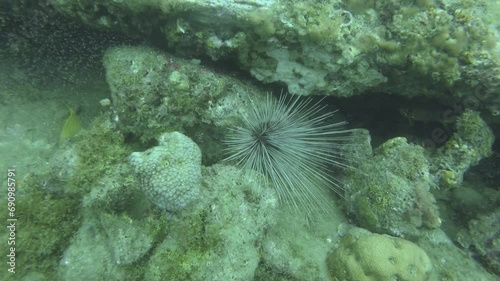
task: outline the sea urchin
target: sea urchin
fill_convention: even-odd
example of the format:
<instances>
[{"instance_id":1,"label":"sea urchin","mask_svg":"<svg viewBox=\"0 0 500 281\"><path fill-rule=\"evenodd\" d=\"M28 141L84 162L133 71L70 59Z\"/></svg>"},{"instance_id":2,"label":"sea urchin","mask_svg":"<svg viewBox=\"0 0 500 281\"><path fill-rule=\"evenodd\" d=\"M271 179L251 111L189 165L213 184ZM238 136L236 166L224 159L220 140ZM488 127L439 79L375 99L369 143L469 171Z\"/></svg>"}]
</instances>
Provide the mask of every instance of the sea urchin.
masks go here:
<instances>
[{"instance_id":1,"label":"sea urchin","mask_svg":"<svg viewBox=\"0 0 500 281\"><path fill-rule=\"evenodd\" d=\"M244 170L253 170L265 176L275 187L280 201L289 203L296 210L305 210L310 214L317 206L324 210L329 210L329 201L325 199L326 194L330 189L341 195L343 185L333 174L332 167L350 167L344 154L346 142L351 139L352 130L343 129L346 122L328 122L336 111L324 112L326 106L322 104L323 99L315 102L310 98L302 99L298 97L290 98L282 94L278 101L270 93L263 102L252 101L253 105L247 115L243 117L244 121L242 126L230 129L224 142L227 146L226 151L229 155L225 160L233 161Z\"/></svg>"}]
</instances>

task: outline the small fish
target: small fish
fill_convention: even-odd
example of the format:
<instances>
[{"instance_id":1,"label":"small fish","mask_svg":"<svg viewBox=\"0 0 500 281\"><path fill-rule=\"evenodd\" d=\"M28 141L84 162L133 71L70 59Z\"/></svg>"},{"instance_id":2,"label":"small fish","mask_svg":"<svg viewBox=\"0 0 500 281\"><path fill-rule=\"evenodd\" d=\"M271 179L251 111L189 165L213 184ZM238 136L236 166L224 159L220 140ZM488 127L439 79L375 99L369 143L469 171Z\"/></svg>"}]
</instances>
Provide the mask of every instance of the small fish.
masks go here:
<instances>
[{"instance_id":1,"label":"small fish","mask_svg":"<svg viewBox=\"0 0 500 281\"><path fill-rule=\"evenodd\" d=\"M61 131L60 138L61 142L63 142L71 138L76 135L81 128L81 125L80 120L78 116L74 110L69 107L68 106L69 111L69 115L65 122Z\"/></svg>"}]
</instances>

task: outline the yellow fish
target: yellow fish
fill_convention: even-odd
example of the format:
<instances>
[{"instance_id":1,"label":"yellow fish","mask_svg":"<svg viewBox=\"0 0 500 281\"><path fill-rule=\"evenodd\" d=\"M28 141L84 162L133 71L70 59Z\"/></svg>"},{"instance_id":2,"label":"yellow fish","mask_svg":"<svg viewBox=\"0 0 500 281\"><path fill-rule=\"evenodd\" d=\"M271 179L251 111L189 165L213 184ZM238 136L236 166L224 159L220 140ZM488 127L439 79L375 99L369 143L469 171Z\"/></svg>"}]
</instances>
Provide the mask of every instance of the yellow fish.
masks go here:
<instances>
[{"instance_id":1,"label":"yellow fish","mask_svg":"<svg viewBox=\"0 0 500 281\"><path fill-rule=\"evenodd\" d=\"M72 137L76 135L81 128L81 125L80 120L78 116L75 111L68 107L68 108L70 112L68 117L65 122L61 131L60 138L61 141L63 142Z\"/></svg>"}]
</instances>

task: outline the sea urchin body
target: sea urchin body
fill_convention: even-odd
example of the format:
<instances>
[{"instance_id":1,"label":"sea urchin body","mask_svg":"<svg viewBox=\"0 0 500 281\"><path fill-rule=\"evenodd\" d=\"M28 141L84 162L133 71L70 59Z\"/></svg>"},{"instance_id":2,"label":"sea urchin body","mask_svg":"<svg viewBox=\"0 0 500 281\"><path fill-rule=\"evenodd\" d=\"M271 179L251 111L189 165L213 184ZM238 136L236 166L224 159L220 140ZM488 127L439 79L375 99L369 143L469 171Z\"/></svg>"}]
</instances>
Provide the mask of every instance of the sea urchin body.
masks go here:
<instances>
[{"instance_id":1,"label":"sea urchin body","mask_svg":"<svg viewBox=\"0 0 500 281\"><path fill-rule=\"evenodd\" d=\"M254 102L250 112L244 118L244 122L242 126L230 129L225 141L228 156L225 160L233 161L244 170L253 170L265 176L268 180L276 188L280 201L289 203L296 210L305 210L310 214L317 206L324 210L329 209L325 195L330 189L340 194L342 185L332 172L331 167L348 167L344 153L344 144L351 139L351 130L342 129L347 122L340 122L328 123L335 111L323 113L326 106L322 104L322 100L315 102L311 99L289 98L282 94L278 101L272 95L268 95L264 102Z\"/></svg>"}]
</instances>

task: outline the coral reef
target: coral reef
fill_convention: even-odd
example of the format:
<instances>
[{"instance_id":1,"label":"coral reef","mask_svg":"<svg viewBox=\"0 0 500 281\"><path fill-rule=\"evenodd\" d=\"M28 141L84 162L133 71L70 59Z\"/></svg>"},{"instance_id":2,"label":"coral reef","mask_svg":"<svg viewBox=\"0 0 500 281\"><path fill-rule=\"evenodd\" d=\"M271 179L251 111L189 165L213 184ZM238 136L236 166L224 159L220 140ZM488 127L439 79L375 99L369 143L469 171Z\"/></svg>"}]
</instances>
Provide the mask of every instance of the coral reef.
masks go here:
<instances>
[{"instance_id":1,"label":"coral reef","mask_svg":"<svg viewBox=\"0 0 500 281\"><path fill-rule=\"evenodd\" d=\"M100 178L120 164L124 163L127 155L130 151L128 147L124 145L124 137L122 132L115 130L115 125L102 115L94 120L89 128L80 132L75 138L75 143L71 145L64 147L63 151L56 153L51 160L51 168L49 182L55 185L49 185L45 188L50 192L61 192L71 196L82 196L88 194L97 183ZM63 187L56 191L55 186Z\"/></svg>"},{"instance_id":2,"label":"coral reef","mask_svg":"<svg viewBox=\"0 0 500 281\"><path fill-rule=\"evenodd\" d=\"M260 250L261 256L260 274L266 276L256 280L300 280L304 281L323 280L329 280L325 261L329 251L339 238L348 228L348 224L340 208L335 207L337 202L332 198L328 197L329 202L333 205L332 209L330 213L325 213L318 209L317 214L314 218L319 223L309 221L303 217L297 217L296 212L290 212L285 206L281 206L276 212L277 218L276 222L267 230L266 235L262 241ZM268 276L278 275L281 279L278 278L272 279Z\"/></svg>"},{"instance_id":3,"label":"coral reef","mask_svg":"<svg viewBox=\"0 0 500 281\"><path fill-rule=\"evenodd\" d=\"M490 128L481 118L478 112L467 110L458 119L456 123L456 131L450 139L433 153L429 153L424 147L413 144L408 144L406 139L401 137L388 140L375 150L373 156L367 155L368 160L363 162L356 173L348 180L351 186L348 207L360 224L371 231L385 233L397 236L406 235L421 235L420 230L439 228L441 222L437 206L431 190L444 189L461 186L465 172L472 166L477 164L481 159L490 155L494 136Z\"/></svg>"},{"instance_id":4,"label":"coral reef","mask_svg":"<svg viewBox=\"0 0 500 281\"><path fill-rule=\"evenodd\" d=\"M498 242L500 238L500 210L497 210L480 216L476 219L471 220L468 225L469 228L467 237L467 241L472 252L476 253L485 266L495 273L500 275L500 243Z\"/></svg>"},{"instance_id":5,"label":"coral reef","mask_svg":"<svg viewBox=\"0 0 500 281\"><path fill-rule=\"evenodd\" d=\"M0 129L3 166L14 164L27 176L18 178L16 243L18 272L14 278L29 280L326 280L333 278L341 280L498 280L498 261L498 154L488 159L499 123L500 93L498 30L499 2L486 0L381 0L373 1L351 0L207 0L147 0L143 1L95 0L8 0L0 5L0 43L0 53L7 63L0 65L0 119L7 125ZM262 175L241 173L237 168L216 164L223 158L221 140L229 127L237 127L259 99L265 98L264 88L254 80L272 84L266 91L278 92L284 86L291 94L332 96L321 99L321 105L335 104L355 127L367 125L378 147L372 151L366 131L356 131L358 139L345 147L355 169L344 170L333 178L345 192L338 197L319 194L331 211L318 217L302 217L290 211L274 189L266 185ZM82 130L64 144L45 140L57 139L56 123L63 123L63 116L48 117L65 103L81 104ZM440 125L445 128L430 137L439 139L433 149L417 145L427 128ZM31 126L19 125L16 113L32 123L34 110L50 111ZM37 92L37 87L47 86L54 76L68 87ZM32 73L51 72L51 79L23 75L22 66L28 65ZM141 46L130 46L131 40L116 41L122 35L134 37ZM383 108L379 117L369 114L376 104ZM18 56L24 57L14 68L9 64ZM89 128L87 121L101 114ZM354 228L356 224L378 234ZM100 72L101 57L106 77ZM0 281L11 277L1 272ZM13 92L15 84L24 85Z\"/></svg>"},{"instance_id":6,"label":"coral reef","mask_svg":"<svg viewBox=\"0 0 500 281\"><path fill-rule=\"evenodd\" d=\"M17 270L15 274L22 277L32 274L40 276L35 280L56 280L55 272L58 266L58 259L70 244L70 240L73 234L82 222L78 198L56 194L50 194L43 190L46 177L38 175L30 175L17 183L16 208L16 217L18 221L16 229L16 242L8 247L16 247L16 268L26 270ZM0 275L0 279L7 280L13 277L5 270ZM8 241L8 231L2 231L0 236L3 240ZM7 222L8 212L1 212L0 218ZM4 246L1 251L5 251L9 248Z\"/></svg>"},{"instance_id":7,"label":"coral reef","mask_svg":"<svg viewBox=\"0 0 500 281\"><path fill-rule=\"evenodd\" d=\"M259 245L265 234L266 230L274 221L274 209L277 203L276 193L271 189L260 189L257 184L258 180L254 175L242 175L236 167L216 165L204 170L204 193L199 203L192 208L181 213L177 217L173 217L168 229L169 235L155 250L148 262L145 272L145 281L162 280L252 280L260 260Z\"/></svg>"},{"instance_id":8,"label":"coral reef","mask_svg":"<svg viewBox=\"0 0 500 281\"><path fill-rule=\"evenodd\" d=\"M119 30L127 34L144 38L160 34L165 38L162 47L169 48L186 57L197 57L208 56L213 60L234 59L239 66L258 80L266 82L278 82L286 84L290 93L305 95L316 93L339 96L349 96L369 93L383 88L388 92L408 97L427 96L453 103L472 96L480 85L485 90L486 100L496 100L498 105L485 104L481 105L495 113L498 106L499 77L493 73L498 73L498 33L493 29L497 10L494 2L483 0L472 3L466 0L437 3L433 1L391 1L387 0L363 3L359 1L280 1L270 0L248 1L189 1L185 0L122 2L103 0L92 4L81 0L58 0L53 2L56 10L88 25L106 30Z\"/></svg>"},{"instance_id":9,"label":"coral reef","mask_svg":"<svg viewBox=\"0 0 500 281\"><path fill-rule=\"evenodd\" d=\"M222 159L219 151L223 148L219 140L229 125L236 125L247 108L246 104L250 103L249 97L257 101L265 96L260 89L245 82L240 81L230 76L216 73L207 68L202 66L195 60L185 60L148 47L129 47L125 46L109 49L104 56L104 65L106 69L106 78L111 90L112 106L114 113L113 120L124 133L132 133L145 143L158 138L163 132L178 131L195 140L203 151L203 163L212 163Z\"/></svg>"},{"instance_id":10,"label":"coral reef","mask_svg":"<svg viewBox=\"0 0 500 281\"><path fill-rule=\"evenodd\" d=\"M60 262L58 273L59 278L63 280L97 280L101 279L112 280L122 280L126 278L127 274L127 268L119 265L125 265L133 263L143 256L149 250L152 245L153 239L152 233L147 231L144 224L136 220L132 220L126 216L117 216L104 213L103 215L95 217L88 217L83 221L82 225L72 240L71 244L65 251ZM93 251L88 251L90 246Z\"/></svg>"},{"instance_id":11,"label":"coral reef","mask_svg":"<svg viewBox=\"0 0 500 281\"><path fill-rule=\"evenodd\" d=\"M374 151L374 155L363 162L353 177L348 180L351 187L348 191L351 197L348 202L350 211L355 215L357 221L364 227L372 231L386 233L397 236L406 235L419 235L420 230L438 228L441 222L435 200L429 189L435 185L429 171L429 162L425 156L424 149L419 146L407 143L405 138L395 138L387 141Z\"/></svg>"},{"instance_id":12,"label":"coral reef","mask_svg":"<svg viewBox=\"0 0 500 281\"><path fill-rule=\"evenodd\" d=\"M161 209L173 212L182 210L190 203L198 199L201 185L201 152L197 145L190 139L178 132L162 134L159 139L159 145L144 152L135 152L130 155L130 164L139 180L141 189L143 190L147 198L154 204Z\"/></svg>"},{"instance_id":13,"label":"coral reef","mask_svg":"<svg viewBox=\"0 0 500 281\"><path fill-rule=\"evenodd\" d=\"M435 154L430 157L431 165L431 172L437 176L437 179L442 187L449 188L459 187L462 183L464 173L472 166L477 165L479 161L483 158L490 156L492 152L491 148L495 138L492 131L482 119L479 113L471 110L466 110L458 119L456 123L456 131L448 142L442 147L437 150Z\"/></svg>"},{"instance_id":14,"label":"coral reef","mask_svg":"<svg viewBox=\"0 0 500 281\"><path fill-rule=\"evenodd\" d=\"M73 237L71 245L66 249L61 259L57 274L60 279L65 280L96 280L100 279L115 280L119 280L125 278L125 273L122 268L114 266L113 259L113 254L108 247L109 239L101 232L96 229L100 225L88 222L80 227L75 237ZM90 244L92 247L92 251L89 251Z\"/></svg>"}]
</instances>

